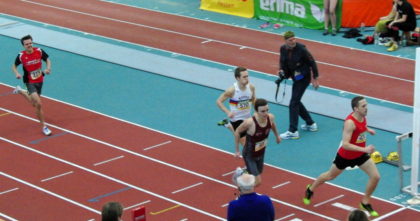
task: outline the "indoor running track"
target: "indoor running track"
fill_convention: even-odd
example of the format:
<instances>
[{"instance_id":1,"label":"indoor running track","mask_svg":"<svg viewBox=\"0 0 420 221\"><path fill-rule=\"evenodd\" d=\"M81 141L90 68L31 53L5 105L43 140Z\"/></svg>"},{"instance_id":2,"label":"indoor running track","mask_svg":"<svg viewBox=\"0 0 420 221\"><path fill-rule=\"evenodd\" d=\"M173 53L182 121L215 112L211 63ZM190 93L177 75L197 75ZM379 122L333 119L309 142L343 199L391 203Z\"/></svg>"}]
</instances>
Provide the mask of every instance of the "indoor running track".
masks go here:
<instances>
[{"instance_id":1,"label":"indoor running track","mask_svg":"<svg viewBox=\"0 0 420 221\"><path fill-rule=\"evenodd\" d=\"M222 220L226 217L227 203L235 197L235 188L231 183L231 174L237 165L243 164L241 159L234 159L231 154L177 137L57 101L44 98L45 110L48 114L47 120L54 134L48 138L41 134L39 125L34 118L33 110L25 101L10 93L12 88L0 85L0 94L2 98L0 109L0 148L1 154L0 169L0 218L7 220L33 220L33 213L42 216L43 221L62 220L100 220L101 206L108 201L119 201L125 206L124 220L130 220L130 209L140 205L146 206L148 220ZM274 202L277 220L343 220L351 209L358 204L361 194L331 185L322 185L318 191L311 206L304 206L301 201L305 186L312 181L301 175L266 165L263 177L263 185L257 188L257 192L269 195ZM402 207L393 203L375 198L372 203L382 216L377 220L403 220L419 216L420 212Z\"/></svg>"}]
</instances>

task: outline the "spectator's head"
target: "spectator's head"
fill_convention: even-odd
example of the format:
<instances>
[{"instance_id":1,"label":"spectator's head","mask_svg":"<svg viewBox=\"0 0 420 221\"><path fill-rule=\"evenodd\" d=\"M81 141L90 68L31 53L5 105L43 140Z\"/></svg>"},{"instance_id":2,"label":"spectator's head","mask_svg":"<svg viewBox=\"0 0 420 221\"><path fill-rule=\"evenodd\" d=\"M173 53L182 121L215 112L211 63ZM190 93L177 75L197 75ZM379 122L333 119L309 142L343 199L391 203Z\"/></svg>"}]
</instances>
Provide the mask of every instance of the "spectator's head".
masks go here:
<instances>
[{"instance_id":1,"label":"spectator's head","mask_svg":"<svg viewBox=\"0 0 420 221\"><path fill-rule=\"evenodd\" d=\"M123 210L123 208L121 204L117 202L109 202L102 206L102 221L120 221L122 216Z\"/></svg>"},{"instance_id":2,"label":"spectator's head","mask_svg":"<svg viewBox=\"0 0 420 221\"><path fill-rule=\"evenodd\" d=\"M254 192L255 182L255 176L245 173L238 177L237 176L236 182L239 190L241 194L245 194Z\"/></svg>"},{"instance_id":3,"label":"spectator's head","mask_svg":"<svg viewBox=\"0 0 420 221\"><path fill-rule=\"evenodd\" d=\"M356 210L351 211L348 217L348 221L369 221L367 214L363 211L358 209L354 209Z\"/></svg>"},{"instance_id":4,"label":"spectator's head","mask_svg":"<svg viewBox=\"0 0 420 221\"><path fill-rule=\"evenodd\" d=\"M285 39L286 43L286 45L290 48L294 48L296 45L296 41L294 32L290 31L288 31L283 34L283 35Z\"/></svg>"}]
</instances>

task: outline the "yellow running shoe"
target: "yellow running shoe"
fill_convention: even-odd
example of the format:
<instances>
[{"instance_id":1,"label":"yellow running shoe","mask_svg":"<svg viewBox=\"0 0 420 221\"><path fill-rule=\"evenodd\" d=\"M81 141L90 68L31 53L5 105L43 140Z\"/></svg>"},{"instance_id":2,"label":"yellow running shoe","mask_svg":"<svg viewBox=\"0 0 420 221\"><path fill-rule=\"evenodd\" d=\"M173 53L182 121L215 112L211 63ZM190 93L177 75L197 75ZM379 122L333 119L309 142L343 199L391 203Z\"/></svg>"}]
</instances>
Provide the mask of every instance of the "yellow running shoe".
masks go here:
<instances>
[{"instance_id":1,"label":"yellow running shoe","mask_svg":"<svg viewBox=\"0 0 420 221\"><path fill-rule=\"evenodd\" d=\"M398 44L394 43L387 49L387 51L392 52L397 50L398 48Z\"/></svg>"},{"instance_id":2,"label":"yellow running shoe","mask_svg":"<svg viewBox=\"0 0 420 221\"><path fill-rule=\"evenodd\" d=\"M365 210L368 211L371 216L376 217L380 215L372 208L371 204L366 204L360 203L360 208Z\"/></svg>"}]
</instances>

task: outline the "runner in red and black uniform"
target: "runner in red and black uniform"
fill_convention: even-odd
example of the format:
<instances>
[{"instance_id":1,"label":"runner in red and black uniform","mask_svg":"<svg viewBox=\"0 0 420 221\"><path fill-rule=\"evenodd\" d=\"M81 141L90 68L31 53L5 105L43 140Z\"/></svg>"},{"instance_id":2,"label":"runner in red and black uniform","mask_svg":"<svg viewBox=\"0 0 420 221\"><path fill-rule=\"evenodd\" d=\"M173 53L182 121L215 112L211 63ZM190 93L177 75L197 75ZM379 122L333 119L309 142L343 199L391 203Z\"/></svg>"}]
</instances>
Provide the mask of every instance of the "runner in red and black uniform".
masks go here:
<instances>
[{"instance_id":1,"label":"runner in red and black uniform","mask_svg":"<svg viewBox=\"0 0 420 221\"><path fill-rule=\"evenodd\" d=\"M16 67L22 64L24 73L23 78L23 81L26 85L27 91L22 90L18 85L13 92L15 94L20 94L32 104L36 109L36 114L41 124L43 133L48 136L51 135L50 129L46 126L42 107L42 103L40 97L41 96L44 74L50 74L51 70L51 62L47 53L39 48L33 47L33 41L31 36L28 35L21 38L21 42L25 50L19 53L15 60L15 62L12 67L12 69L17 79L22 78L22 75L18 71ZM47 68L42 71L42 60L46 63Z\"/></svg>"},{"instance_id":2,"label":"runner in red and black uniform","mask_svg":"<svg viewBox=\"0 0 420 221\"><path fill-rule=\"evenodd\" d=\"M256 177L255 184L257 187L261 182L261 173L263 172L264 160L264 156L270 130L275 134L277 143L280 143L281 139L276 127L274 114L268 113L268 102L264 99L256 99L254 106L255 112L253 117L245 120L235 131L235 148L238 148L241 133L246 132L246 138L245 145L243 149L243 156L248 172Z\"/></svg>"},{"instance_id":3,"label":"runner in red and black uniform","mask_svg":"<svg viewBox=\"0 0 420 221\"><path fill-rule=\"evenodd\" d=\"M328 171L323 173L311 184L307 186L304 199L303 200L304 204L309 205L311 202L311 198L315 189L320 185L335 178L343 172L346 167L350 167L359 166L369 177L365 193L360 205L361 208L367 210L371 216L378 216L378 214L369 203L372 195L379 181L380 177L379 173L375 164L368 154L375 152L375 147L371 145L366 146L366 131L372 135L376 133L373 129L368 128L366 119L367 111L367 101L362 96L357 96L352 99L351 103L353 111L345 120L343 132L343 137L335 159L331 167Z\"/></svg>"}]
</instances>

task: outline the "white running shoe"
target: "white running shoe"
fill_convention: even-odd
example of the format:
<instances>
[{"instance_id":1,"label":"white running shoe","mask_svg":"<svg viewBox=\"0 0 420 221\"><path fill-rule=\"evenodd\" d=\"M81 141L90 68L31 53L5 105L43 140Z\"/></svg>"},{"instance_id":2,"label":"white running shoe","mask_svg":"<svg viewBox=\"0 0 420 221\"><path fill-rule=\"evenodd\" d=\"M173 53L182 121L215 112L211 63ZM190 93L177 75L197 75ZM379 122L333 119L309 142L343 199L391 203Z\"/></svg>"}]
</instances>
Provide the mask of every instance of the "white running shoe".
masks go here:
<instances>
[{"instance_id":1,"label":"white running shoe","mask_svg":"<svg viewBox=\"0 0 420 221\"><path fill-rule=\"evenodd\" d=\"M318 128L316 123L315 122L311 125L309 125L305 124L301 125L301 129L306 131L310 131L313 132L318 131Z\"/></svg>"},{"instance_id":2,"label":"white running shoe","mask_svg":"<svg viewBox=\"0 0 420 221\"><path fill-rule=\"evenodd\" d=\"M232 180L236 186L237 183L237 178L243 174L244 172L244 171L241 167L237 167L233 174L232 179Z\"/></svg>"},{"instance_id":3,"label":"white running shoe","mask_svg":"<svg viewBox=\"0 0 420 221\"><path fill-rule=\"evenodd\" d=\"M43 126L42 132L45 134L43 135L50 136L52 132L51 131L46 125L44 128Z\"/></svg>"},{"instance_id":4,"label":"white running shoe","mask_svg":"<svg viewBox=\"0 0 420 221\"><path fill-rule=\"evenodd\" d=\"M18 84L14 89L12 93L14 94L18 94L20 90L21 91L22 90L20 86Z\"/></svg>"},{"instance_id":5,"label":"white running shoe","mask_svg":"<svg viewBox=\"0 0 420 221\"><path fill-rule=\"evenodd\" d=\"M284 133L280 134L280 137L283 139L298 139L300 138L299 135L298 131L294 132L287 131Z\"/></svg>"}]
</instances>

